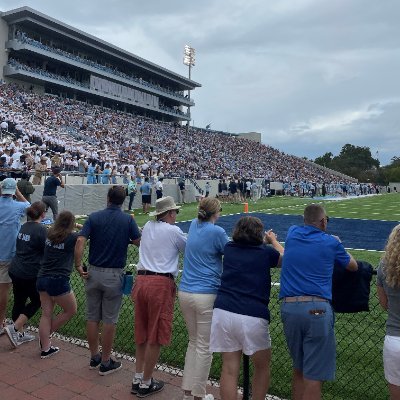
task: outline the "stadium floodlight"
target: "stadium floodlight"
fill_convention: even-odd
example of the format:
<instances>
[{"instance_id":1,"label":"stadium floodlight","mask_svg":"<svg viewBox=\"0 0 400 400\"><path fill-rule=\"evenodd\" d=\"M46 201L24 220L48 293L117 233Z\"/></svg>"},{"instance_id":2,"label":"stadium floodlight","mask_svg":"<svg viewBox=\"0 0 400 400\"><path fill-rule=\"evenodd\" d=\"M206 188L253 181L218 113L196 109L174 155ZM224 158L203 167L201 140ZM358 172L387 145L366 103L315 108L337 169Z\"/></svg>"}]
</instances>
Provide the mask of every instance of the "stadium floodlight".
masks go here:
<instances>
[{"instance_id":1,"label":"stadium floodlight","mask_svg":"<svg viewBox=\"0 0 400 400\"><path fill-rule=\"evenodd\" d=\"M191 68L196 65L195 64L195 49L188 45L184 45L184 52L183 63L188 66L189 70L189 79L191 79ZM187 115L188 113L189 120L186 126L186 130L187 134L189 133L190 117L191 117L190 110L190 106L189 104ZM190 88L188 91L188 100L190 103Z\"/></svg>"},{"instance_id":2,"label":"stadium floodlight","mask_svg":"<svg viewBox=\"0 0 400 400\"><path fill-rule=\"evenodd\" d=\"M189 66L190 67L195 65L195 49L189 46L190 45L185 45L184 48L184 57L183 62L184 64Z\"/></svg>"}]
</instances>

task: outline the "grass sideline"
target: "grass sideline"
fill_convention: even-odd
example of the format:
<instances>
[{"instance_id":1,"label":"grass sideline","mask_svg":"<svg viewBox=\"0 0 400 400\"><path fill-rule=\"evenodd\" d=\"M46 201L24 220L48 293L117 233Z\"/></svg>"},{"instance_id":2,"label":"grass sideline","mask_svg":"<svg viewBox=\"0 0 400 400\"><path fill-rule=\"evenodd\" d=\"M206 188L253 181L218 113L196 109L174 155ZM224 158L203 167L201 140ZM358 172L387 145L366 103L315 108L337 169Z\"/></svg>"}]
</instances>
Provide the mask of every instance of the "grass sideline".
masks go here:
<instances>
[{"instance_id":1,"label":"grass sideline","mask_svg":"<svg viewBox=\"0 0 400 400\"><path fill-rule=\"evenodd\" d=\"M335 327L338 345L337 368L337 378L335 382L324 384L324 399L347 400L383 399L388 397L386 385L384 378L381 352L384 335L385 313L380 310L376 297L376 290L373 282L371 293L371 312L347 315L337 314ZM391 220L395 221L399 220L400 212L399 204L400 194L385 195L348 199L341 201L322 201L329 215L335 217ZM270 393L285 398L290 398L291 364L282 329L279 313L278 288L274 286L271 292L271 324L270 328L273 350ZM162 349L160 361L171 366L183 368L185 353L188 339L184 321L180 312L178 302L175 302L175 310L172 345ZM253 211L280 214L303 214L304 206L315 200L304 198L272 197L249 204L249 212ZM118 325L115 346L116 350L134 355L135 348L133 340L133 306L129 298L125 296ZM85 303L83 283L75 272L72 276L72 282L78 302L78 314L59 332L64 335L85 338L85 322L84 317ZM367 261L377 267L382 252L350 251L357 259ZM178 216L178 221L192 220L196 215L197 203L184 204ZM221 366L220 355L214 355L210 376L219 380ZM224 203L222 215L241 213L244 205ZM132 271L137 260L137 249L132 246L129 250L127 268ZM138 214L136 210L135 218L139 226L143 226L151 217ZM279 282L279 269L273 272L273 282ZM33 325L38 324L39 314L33 318Z\"/></svg>"}]
</instances>

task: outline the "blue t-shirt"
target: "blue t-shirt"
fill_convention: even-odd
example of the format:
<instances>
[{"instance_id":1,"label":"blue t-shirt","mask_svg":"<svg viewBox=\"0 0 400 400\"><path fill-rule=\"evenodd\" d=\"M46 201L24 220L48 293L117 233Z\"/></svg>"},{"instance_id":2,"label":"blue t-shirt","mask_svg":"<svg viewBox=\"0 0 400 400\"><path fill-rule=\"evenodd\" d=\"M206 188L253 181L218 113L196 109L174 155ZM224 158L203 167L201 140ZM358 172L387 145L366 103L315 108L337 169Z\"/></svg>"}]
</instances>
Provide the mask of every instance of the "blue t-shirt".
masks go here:
<instances>
[{"instance_id":1,"label":"blue t-shirt","mask_svg":"<svg viewBox=\"0 0 400 400\"><path fill-rule=\"evenodd\" d=\"M111 173L111 170L109 169L104 169L104 172L103 170L101 178L102 180L102 184L109 184L110 182L109 178Z\"/></svg>"},{"instance_id":2,"label":"blue t-shirt","mask_svg":"<svg viewBox=\"0 0 400 400\"><path fill-rule=\"evenodd\" d=\"M277 266L280 256L279 252L270 246L264 244L256 246L240 244L233 242L228 242L224 248L223 271L221 279L221 285L218 291L214 307L238 314L251 316L270 320L270 314L268 308L271 285L270 268Z\"/></svg>"},{"instance_id":3,"label":"blue t-shirt","mask_svg":"<svg viewBox=\"0 0 400 400\"><path fill-rule=\"evenodd\" d=\"M0 197L0 262L10 261L14 257L16 250L16 239L21 226L20 219L25 215L26 209L30 206L29 202L20 202L16 201L11 197Z\"/></svg>"},{"instance_id":4,"label":"blue t-shirt","mask_svg":"<svg viewBox=\"0 0 400 400\"><path fill-rule=\"evenodd\" d=\"M92 213L85 222L83 227L79 235L90 239L89 246L89 263L97 267L110 268L124 268L126 263L127 253L127 248L131 240L140 239L140 233L137 225L134 219L129 215L122 212L121 208L114 205L109 205L106 209Z\"/></svg>"},{"instance_id":5,"label":"blue t-shirt","mask_svg":"<svg viewBox=\"0 0 400 400\"><path fill-rule=\"evenodd\" d=\"M195 218L190 225L184 256L184 267L179 289L184 292L197 293L216 294L220 284L220 279L222 271L222 257L225 245L229 239L224 229L209 222L200 222Z\"/></svg>"},{"instance_id":6,"label":"blue t-shirt","mask_svg":"<svg viewBox=\"0 0 400 400\"><path fill-rule=\"evenodd\" d=\"M147 182L145 182L140 188L140 193L141 191L142 195L150 195L151 193L151 185Z\"/></svg>"},{"instance_id":7,"label":"blue t-shirt","mask_svg":"<svg viewBox=\"0 0 400 400\"><path fill-rule=\"evenodd\" d=\"M57 187L61 185L61 181L55 176L53 175L49 177L46 180L44 185L43 196L56 196L57 188Z\"/></svg>"},{"instance_id":8,"label":"blue t-shirt","mask_svg":"<svg viewBox=\"0 0 400 400\"><path fill-rule=\"evenodd\" d=\"M87 172L88 176L93 176L94 178L95 174L95 166L89 165L88 168Z\"/></svg>"},{"instance_id":9,"label":"blue t-shirt","mask_svg":"<svg viewBox=\"0 0 400 400\"><path fill-rule=\"evenodd\" d=\"M303 226L290 226L285 243L285 251L283 260L280 284L280 298L306 295L311 296L316 296L330 300L332 299L332 280L334 264L344 268L348 265L350 258L343 245L337 239L321 230L309 225Z\"/></svg>"}]
</instances>

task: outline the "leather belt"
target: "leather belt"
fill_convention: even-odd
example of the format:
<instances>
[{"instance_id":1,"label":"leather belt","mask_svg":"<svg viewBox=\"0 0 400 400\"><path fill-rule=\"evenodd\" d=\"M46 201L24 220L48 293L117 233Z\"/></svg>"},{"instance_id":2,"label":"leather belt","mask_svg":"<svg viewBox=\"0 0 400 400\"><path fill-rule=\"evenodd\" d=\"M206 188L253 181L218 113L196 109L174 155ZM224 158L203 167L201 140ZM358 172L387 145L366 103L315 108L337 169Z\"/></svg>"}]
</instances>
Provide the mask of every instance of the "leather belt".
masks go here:
<instances>
[{"instance_id":1,"label":"leather belt","mask_svg":"<svg viewBox=\"0 0 400 400\"><path fill-rule=\"evenodd\" d=\"M329 302L329 300L320 297L314 296L296 296L292 297L286 297L282 298L282 301L285 302L314 302L312 301L321 302Z\"/></svg>"},{"instance_id":2,"label":"leather belt","mask_svg":"<svg viewBox=\"0 0 400 400\"><path fill-rule=\"evenodd\" d=\"M146 270L138 270L137 274L140 275L149 275L162 276L170 278L174 280L174 277L172 273L163 273Z\"/></svg>"}]
</instances>

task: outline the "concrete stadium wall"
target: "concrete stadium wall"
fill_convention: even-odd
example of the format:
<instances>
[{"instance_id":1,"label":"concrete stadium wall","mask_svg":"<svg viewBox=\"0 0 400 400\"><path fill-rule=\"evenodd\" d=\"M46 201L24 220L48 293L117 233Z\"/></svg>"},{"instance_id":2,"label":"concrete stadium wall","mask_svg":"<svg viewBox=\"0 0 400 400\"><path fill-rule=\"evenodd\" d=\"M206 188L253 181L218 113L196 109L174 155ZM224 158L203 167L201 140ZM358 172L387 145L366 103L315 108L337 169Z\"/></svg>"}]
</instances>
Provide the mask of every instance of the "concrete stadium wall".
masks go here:
<instances>
[{"instance_id":1,"label":"concrete stadium wall","mask_svg":"<svg viewBox=\"0 0 400 400\"><path fill-rule=\"evenodd\" d=\"M65 189L59 188L57 191L57 196L59 203L59 210L69 210L76 215L86 215L105 207L108 189L114 185L92 184L94 185L81 184L87 179L77 176L68 175L63 177L66 181ZM177 203L181 202L180 193L176 179L164 179L164 196L172 196ZM194 202L198 200L199 195L194 186L186 181L185 202ZM206 182L209 182L211 186L210 191L210 196L215 197L218 193L218 186L219 180L196 180L200 187L204 191ZM41 200L43 189L43 185L35 186L35 191L31 196L32 202ZM141 195L139 190L135 197L133 204L133 209L141 209ZM271 182L271 189L282 190L282 183L278 182ZM152 197L152 206L154 206L156 198L155 190L153 190ZM128 209L129 197L127 197L122 209ZM117 184L122 184L122 177L118 177ZM261 179L257 180L260 185ZM49 211L49 216L51 216L51 211Z\"/></svg>"},{"instance_id":2,"label":"concrete stadium wall","mask_svg":"<svg viewBox=\"0 0 400 400\"><path fill-rule=\"evenodd\" d=\"M67 184L64 189L60 188L57 191L57 196L59 203L59 211L68 210L72 212L76 215L86 215L106 207L106 202L108 189L113 186L100 184L96 185L71 185ZM172 196L177 203L181 201L179 188L177 185L165 184L163 192L165 196ZM185 202L192 202L196 201L195 193L195 189L193 185L186 185L185 198ZM35 187L35 191L31 196L32 202L41 200L43 191L43 185ZM133 205L133 209L141 209L142 205L140 192L138 192L135 197ZM128 208L129 201L129 197L127 197L123 206L124 210ZM156 198L155 191L152 192L152 205L154 206ZM51 216L51 210L48 215Z\"/></svg>"}]
</instances>

